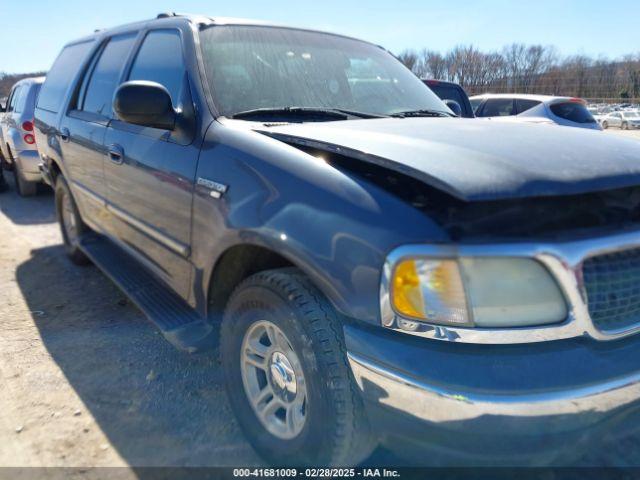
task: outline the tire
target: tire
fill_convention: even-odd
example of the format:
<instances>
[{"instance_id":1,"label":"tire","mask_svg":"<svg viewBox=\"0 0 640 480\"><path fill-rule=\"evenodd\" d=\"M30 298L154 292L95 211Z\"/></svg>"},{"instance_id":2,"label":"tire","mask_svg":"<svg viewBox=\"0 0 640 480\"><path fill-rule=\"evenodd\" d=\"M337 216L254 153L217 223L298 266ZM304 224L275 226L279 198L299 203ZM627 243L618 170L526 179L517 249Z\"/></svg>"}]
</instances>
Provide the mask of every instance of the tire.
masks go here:
<instances>
[{"instance_id":1,"label":"tire","mask_svg":"<svg viewBox=\"0 0 640 480\"><path fill-rule=\"evenodd\" d=\"M621 125L621 129L624 130L628 130L629 126L628 128L628 123L624 122Z\"/></svg>"},{"instance_id":2,"label":"tire","mask_svg":"<svg viewBox=\"0 0 640 480\"><path fill-rule=\"evenodd\" d=\"M5 180L2 166L0 166L0 193L4 192L8 190L8 186Z\"/></svg>"},{"instance_id":3,"label":"tire","mask_svg":"<svg viewBox=\"0 0 640 480\"><path fill-rule=\"evenodd\" d=\"M27 181L22 174L21 169L18 163L17 164L14 159L14 178L18 194L23 197L34 196L37 192L37 182Z\"/></svg>"},{"instance_id":4,"label":"tire","mask_svg":"<svg viewBox=\"0 0 640 480\"><path fill-rule=\"evenodd\" d=\"M602 123L602 127L604 130L608 129L608 125L609 126L607 121L603 121Z\"/></svg>"},{"instance_id":5,"label":"tire","mask_svg":"<svg viewBox=\"0 0 640 480\"><path fill-rule=\"evenodd\" d=\"M226 307L221 328L221 351L227 391L236 417L248 440L259 454L273 465L313 466L354 465L368 457L376 445L376 441L370 430L363 406L348 364L340 320L328 302L303 274L296 269L290 268L261 272L250 277L236 288ZM263 376L256 372L255 378L263 377L262 393L273 384L271 400L264 401L267 406L277 399L284 401L291 392L277 383L274 372L275 358L280 350L290 359L293 379L289 378L292 389L298 388L288 401L304 405L297 412L298 418L304 415L303 423L298 432L293 432L275 434L267 429L249 400L249 384L251 375L246 373L243 352L255 351L248 347L256 330L274 328L281 333L279 343L271 342L269 333L265 332L260 348L265 350ZM280 424L289 426L289 413L282 408L279 412L284 419ZM302 387L305 393L304 404L301 398ZM257 372L261 369L252 367Z\"/></svg>"},{"instance_id":6,"label":"tire","mask_svg":"<svg viewBox=\"0 0 640 480\"><path fill-rule=\"evenodd\" d=\"M81 265L88 265L90 262L79 246L80 237L89 230L82 220L68 185L64 177L61 174L57 179L55 185L55 198L56 214L61 230L66 251L70 259L74 264Z\"/></svg>"}]
</instances>

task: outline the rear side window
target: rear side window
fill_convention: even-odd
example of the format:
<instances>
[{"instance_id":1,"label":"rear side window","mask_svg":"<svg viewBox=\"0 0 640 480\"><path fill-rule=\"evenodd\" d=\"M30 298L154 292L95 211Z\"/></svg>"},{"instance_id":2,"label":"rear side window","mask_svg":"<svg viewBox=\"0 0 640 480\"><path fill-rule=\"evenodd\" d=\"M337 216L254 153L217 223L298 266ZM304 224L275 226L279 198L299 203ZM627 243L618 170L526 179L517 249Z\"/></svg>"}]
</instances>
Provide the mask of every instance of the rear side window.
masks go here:
<instances>
[{"instance_id":1,"label":"rear side window","mask_svg":"<svg viewBox=\"0 0 640 480\"><path fill-rule=\"evenodd\" d=\"M16 107L19 96L20 97L23 87L21 86L17 86L13 91L10 97L9 101L8 110L6 111L10 112L14 111Z\"/></svg>"},{"instance_id":2,"label":"rear side window","mask_svg":"<svg viewBox=\"0 0 640 480\"><path fill-rule=\"evenodd\" d=\"M28 86L22 86L17 93L15 102L14 107L14 111L17 113L21 113L25 110L26 100L28 96Z\"/></svg>"},{"instance_id":3,"label":"rear side window","mask_svg":"<svg viewBox=\"0 0 640 480\"><path fill-rule=\"evenodd\" d=\"M112 112L112 102L114 93L120 78L121 71L136 38L136 34L134 33L111 38L103 50L91 74L80 109L81 110L98 114L106 117L110 117Z\"/></svg>"},{"instance_id":4,"label":"rear side window","mask_svg":"<svg viewBox=\"0 0 640 480\"><path fill-rule=\"evenodd\" d=\"M480 113L480 117L506 116L510 116L515 114L514 112L513 99L490 99L486 101Z\"/></svg>"},{"instance_id":5,"label":"rear side window","mask_svg":"<svg viewBox=\"0 0 640 480\"><path fill-rule=\"evenodd\" d=\"M181 41L179 32L175 30L156 30L148 33L143 42L134 62L128 80L143 80L155 82L164 86L170 93L174 106L179 102L180 92L185 71L185 67L183 59Z\"/></svg>"},{"instance_id":6,"label":"rear side window","mask_svg":"<svg viewBox=\"0 0 640 480\"><path fill-rule=\"evenodd\" d=\"M527 111L541 104L541 102L540 101L525 99L516 99L516 106L517 114L519 114Z\"/></svg>"},{"instance_id":7,"label":"rear side window","mask_svg":"<svg viewBox=\"0 0 640 480\"><path fill-rule=\"evenodd\" d=\"M67 88L83 62L91 47L94 42L85 42L65 47L57 58L47 75L46 80L42 87L38 99L37 107L53 112L58 112L62 105Z\"/></svg>"},{"instance_id":8,"label":"rear side window","mask_svg":"<svg viewBox=\"0 0 640 480\"><path fill-rule=\"evenodd\" d=\"M583 103L575 102L567 102L565 103L559 103L549 106L554 115L573 122L586 124L589 123L596 123L596 121Z\"/></svg>"}]
</instances>

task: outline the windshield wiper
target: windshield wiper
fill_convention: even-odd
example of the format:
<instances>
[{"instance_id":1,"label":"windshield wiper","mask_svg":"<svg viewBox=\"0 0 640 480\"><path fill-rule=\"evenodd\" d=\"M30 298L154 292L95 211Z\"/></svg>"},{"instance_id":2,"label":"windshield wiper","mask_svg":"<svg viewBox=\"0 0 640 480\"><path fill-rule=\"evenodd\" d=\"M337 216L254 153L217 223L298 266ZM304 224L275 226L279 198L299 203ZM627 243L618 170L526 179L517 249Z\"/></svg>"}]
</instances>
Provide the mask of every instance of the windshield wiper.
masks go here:
<instances>
[{"instance_id":1,"label":"windshield wiper","mask_svg":"<svg viewBox=\"0 0 640 480\"><path fill-rule=\"evenodd\" d=\"M287 117L292 116L306 118L320 117L335 120L346 120L351 117L366 118L383 118L382 115L371 114L362 112L341 109L314 107L279 107L277 108L260 108L243 111L233 114L230 118L238 119L266 117Z\"/></svg>"},{"instance_id":2,"label":"windshield wiper","mask_svg":"<svg viewBox=\"0 0 640 480\"><path fill-rule=\"evenodd\" d=\"M393 113L389 116L396 118L423 117L449 117L456 116L446 112L437 110L427 109L419 109L417 110L411 110Z\"/></svg>"}]
</instances>

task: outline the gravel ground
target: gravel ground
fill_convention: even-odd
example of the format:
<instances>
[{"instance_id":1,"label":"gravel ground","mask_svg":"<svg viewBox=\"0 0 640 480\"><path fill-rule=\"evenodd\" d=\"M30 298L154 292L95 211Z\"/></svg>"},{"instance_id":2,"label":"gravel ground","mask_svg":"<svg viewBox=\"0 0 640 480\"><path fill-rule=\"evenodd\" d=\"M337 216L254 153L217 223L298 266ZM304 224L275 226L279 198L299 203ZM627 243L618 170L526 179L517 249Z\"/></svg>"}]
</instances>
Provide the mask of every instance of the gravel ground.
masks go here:
<instances>
[{"instance_id":1,"label":"gravel ground","mask_svg":"<svg viewBox=\"0 0 640 480\"><path fill-rule=\"evenodd\" d=\"M13 190L0 195L0 409L0 466L64 466L78 468L101 466L233 466L260 465L260 461L238 430L223 389L220 366L215 353L191 355L179 352L169 345L111 282L94 267L76 267L66 259L54 215L52 193L45 189L34 198L22 199ZM639 439L630 439L586 456L578 463L596 465L640 465ZM392 455L380 449L372 461L379 464L399 463ZM609 130L606 134L621 134L640 138L640 133Z\"/></svg>"}]
</instances>

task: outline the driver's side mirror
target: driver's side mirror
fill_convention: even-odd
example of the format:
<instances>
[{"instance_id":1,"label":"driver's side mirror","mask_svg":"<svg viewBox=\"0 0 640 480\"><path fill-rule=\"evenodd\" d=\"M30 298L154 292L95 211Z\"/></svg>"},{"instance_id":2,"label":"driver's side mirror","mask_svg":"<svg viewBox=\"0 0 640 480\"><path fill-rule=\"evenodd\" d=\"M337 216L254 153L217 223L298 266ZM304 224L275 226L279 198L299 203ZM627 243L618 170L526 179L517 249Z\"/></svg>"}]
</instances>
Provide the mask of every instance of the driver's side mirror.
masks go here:
<instances>
[{"instance_id":1,"label":"driver's side mirror","mask_svg":"<svg viewBox=\"0 0 640 480\"><path fill-rule=\"evenodd\" d=\"M113 110L122 121L137 125L168 130L174 130L176 123L177 113L173 107L171 96L165 87L155 82L145 81L130 81L122 84L117 90L114 97Z\"/></svg>"},{"instance_id":2,"label":"driver's side mirror","mask_svg":"<svg viewBox=\"0 0 640 480\"><path fill-rule=\"evenodd\" d=\"M4 107L1 103L0 105L0 113L5 113L6 111L5 105Z\"/></svg>"},{"instance_id":3,"label":"driver's side mirror","mask_svg":"<svg viewBox=\"0 0 640 480\"><path fill-rule=\"evenodd\" d=\"M457 117L461 117L462 115L462 109L460 105L457 101L449 99L445 99L444 102L452 111Z\"/></svg>"}]
</instances>

